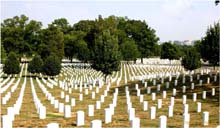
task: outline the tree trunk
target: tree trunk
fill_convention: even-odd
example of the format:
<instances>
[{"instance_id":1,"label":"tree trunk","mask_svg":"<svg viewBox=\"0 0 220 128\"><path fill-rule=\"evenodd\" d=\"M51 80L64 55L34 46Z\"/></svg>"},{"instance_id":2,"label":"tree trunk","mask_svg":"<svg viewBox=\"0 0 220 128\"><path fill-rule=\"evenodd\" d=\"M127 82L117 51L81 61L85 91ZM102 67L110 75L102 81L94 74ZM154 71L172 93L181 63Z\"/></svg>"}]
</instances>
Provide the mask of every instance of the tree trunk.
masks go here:
<instances>
[{"instance_id":1,"label":"tree trunk","mask_svg":"<svg viewBox=\"0 0 220 128\"><path fill-rule=\"evenodd\" d=\"M143 64L143 58L141 58L141 64Z\"/></svg>"}]
</instances>

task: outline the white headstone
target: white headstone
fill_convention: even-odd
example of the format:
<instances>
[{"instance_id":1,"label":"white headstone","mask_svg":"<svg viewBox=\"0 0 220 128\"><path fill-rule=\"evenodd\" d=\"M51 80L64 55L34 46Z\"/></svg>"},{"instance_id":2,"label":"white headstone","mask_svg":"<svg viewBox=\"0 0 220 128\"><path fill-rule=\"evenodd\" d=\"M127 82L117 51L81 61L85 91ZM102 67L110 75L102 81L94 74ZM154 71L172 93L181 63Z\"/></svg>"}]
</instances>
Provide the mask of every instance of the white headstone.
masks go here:
<instances>
[{"instance_id":1,"label":"white headstone","mask_svg":"<svg viewBox=\"0 0 220 128\"><path fill-rule=\"evenodd\" d=\"M2 118L2 120L1 124L2 128L12 128L13 122L12 124L12 120L9 115L3 115Z\"/></svg>"},{"instance_id":2,"label":"white headstone","mask_svg":"<svg viewBox=\"0 0 220 128\"><path fill-rule=\"evenodd\" d=\"M175 100L174 97L171 97L170 100L170 105L173 106L174 106L175 101L173 100Z\"/></svg>"},{"instance_id":3,"label":"white headstone","mask_svg":"<svg viewBox=\"0 0 220 128\"><path fill-rule=\"evenodd\" d=\"M63 99L65 94L64 93L62 90L61 95L62 100Z\"/></svg>"},{"instance_id":4,"label":"white headstone","mask_svg":"<svg viewBox=\"0 0 220 128\"><path fill-rule=\"evenodd\" d=\"M85 120L84 116L84 112L82 111L77 111L77 124L76 122L77 126L83 126L85 122L83 121Z\"/></svg>"},{"instance_id":5,"label":"white headstone","mask_svg":"<svg viewBox=\"0 0 220 128\"><path fill-rule=\"evenodd\" d=\"M203 80L199 80L199 85L202 86Z\"/></svg>"},{"instance_id":6,"label":"white headstone","mask_svg":"<svg viewBox=\"0 0 220 128\"><path fill-rule=\"evenodd\" d=\"M168 107L168 117L173 117L173 106L171 105L169 106Z\"/></svg>"},{"instance_id":7,"label":"white headstone","mask_svg":"<svg viewBox=\"0 0 220 128\"><path fill-rule=\"evenodd\" d=\"M54 108L59 108L59 101L58 100L54 100Z\"/></svg>"},{"instance_id":8,"label":"white headstone","mask_svg":"<svg viewBox=\"0 0 220 128\"><path fill-rule=\"evenodd\" d=\"M208 76L207 80L207 84L211 83L210 82L210 78Z\"/></svg>"},{"instance_id":9,"label":"white headstone","mask_svg":"<svg viewBox=\"0 0 220 128\"><path fill-rule=\"evenodd\" d=\"M14 121L14 111L15 111L13 107L8 107L7 110L7 115L9 116L12 121Z\"/></svg>"},{"instance_id":10,"label":"white headstone","mask_svg":"<svg viewBox=\"0 0 220 128\"><path fill-rule=\"evenodd\" d=\"M85 89L85 95L88 95L89 91L88 93L88 89Z\"/></svg>"},{"instance_id":11,"label":"white headstone","mask_svg":"<svg viewBox=\"0 0 220 128\"><path fill-rule=\"evenodd\" d=\"M136 117L132 120L131 121L131 128L140 128L140 119Z\"/></svg>"},{"instance_id":12,"label":"white headstone","mask_svg":"<svg viewBox=\"0 0 220 128\"><path fill-rule=\"evenodd\" d=\"M217 75L215 75L214 78L214 82L218 81L217 80Z\"/></svg>"},{"instance_id":13,"label":"white headstone","mask_svg":"<svg viewBox=\"0 0 220 128\"><path fill-rule=\"evenodd\" d=\"M135 109L134 108L130 108L129 111L129 119L130 121L134 119L135 117Z\"/></svg>"},{"instance_id":14,"label":"white headstone","mask_svg":"<svg viewBox=\"0 0 220 128\"><path fill-rule=\"evenodd\" d=\"M212 96L215 96L215 88L212 88Z\"/></svg>"},{"instance_id":15,"label":"white headstone","mask_svg":"<svg viewBox=\"0 0 220 128\"><path fill-rule=\"evenodd\" d=\"M147 88L147 82L145 82L144 85L145 88Z\"/></svg>"},{"instance_id":16,"label":"white headstone","mask_svg":"<svg viewBox=\"0 0 220 128\"><path fill-rule=\"evenodd\" d=\"M190 118L190 114L186 113L184 113L183 116L183 128L189 128Z\"/></svg>"},{"instance_id":17,"label":"white headstone","mask_svg":"<svg viewBox=\"0 0 220 128\"><path fill-rule=\"evenodd\" d=\"M162 108L162 99L158 99L158 109Z\"/></svg>"},{"instance_id":18,"label":"white headstone","mask_svg":"<svg viewBox=\"0 0 220 128\"><path fill-rule=\"evenodd\" d=\"M47 124L47 127L45 128L59 128L59 124L57 123L51 123Z\"/></svg>"},{"instance_id":19,"label":"white headstone","mask_svg":"<svg viewBox=\"0 0 220 128\"><path fill-rule=\"evenodd\" d=\"M177 86L178 82L179 81L175 80L174 85L175 86Z\"/></svg>"},{"instance_id":20,"label":"white headstone","mask_svg":"<svg viewBox=\"0 0 220 128\"><path fill-rule=\"evenodd\" d=\"M101 95L101 101L103 104L105 96L103 95Z\"/></svg>"},{"instance_id":21,"label":"white headstone","mask_svg":"<svg viewBox=\"0 0 220 128\"><path fill-rule=\"evenodd\" d=\"M204 91L203 90L202 99L206 99L206 91Z\"/></svg>"},{"instance_id":22,"label":"white headstone","mask_svg":"<svg viewBox=\"0 0 220 128\"><path fill-rule=\"evenodd\" d=\"M148 101L144 101L143 104L143 109L144 111L148 110Z\"/></svg>"},{"instance_id":23,"label":"white headstone","mask_svg":"<svg viewBox=\"0 0 220 128\"><path fill-rule=\"evenodd\" d=\"M197 102L197 111L198 113L201 112L201 106L202 108L201 103L202 102Z\"/></svg>"},{"instance_id":24,"label":"white headstone","mask_svg":"<svg viewBox=\"0 0 220 128\"><path fill-rule=\"evenodd\" d=\"M95 92L92 92L92 99L95 99Z\"/></svg>"},{"instance_id":25,"label":"white headstone","mask_svg":"<svg viewBox=\"0 0 220 128\"><path fill-rule=\"evenodd\" d=\"M166 91L163 91L163 99L165 99L167 94L166 95Z\"/></svg>"},{"instance_id":26,"label":"white headstone","mask_svg":"<svg viewBox=\"0 0 220 128\"><path fill-rule=\"evenodd\" d=\"M196 102L197 98L197 93L193 93L193 101Z\"/></svg>"},{"instance_id":27,"label":"white headstone","mask_svg":"<svg viewBox=\"0 0 220 128\"><path fill-rule=\"evenodd\" d=\"M83 94L81 92L79 95L79 101L83 101Z\"/></svg>"},{"instance_id":28,"label":"white headstone","mask_svg":"<svg viewBox=\"0 0 220 128\"><path fill-rule=\"evenodd\" d=\"M191 88L193 91L194 87L194 83L191 83Z\"/></svg>"},{"instance_id":29,"label":"white headstone","mask_svg":"<svg viewBox=\"0 0 220 128\"><path fill-rule=\"evenodd\" d=\"M60 113L64 112L64 104L63 103L59 103L59 113Z\"/></svg>"},{"instance_id":30,"label":"white headstone","mask_svg":"<svg viewBox=\"0 0 220 128\"><path fill-rule=\"evenodd\" d=\"M46 117L46 107L45 106L41 106L40 109L39 118L41 119L45 119Z\"/></svg>"},{"instance_id":31,"label":"white headstone","mask_svg":"<svg viewBox=\"0 0 220 128\"><path fill-rule=\"evenodd\" d=\"M71 106L69 105L65 105L65 109L64 116L66 118L70 118L71 116Z\"/></svg>"},{"instance_id":32,"label":"white headstone","mask_svg":"<svg viewBox=\"0 0 220 128\"><path fill-rule=\"evenodd\" d=\"M169 87L169 82L166 82L166 89L170 88Z\"/></svg>"},{"instance_id":33,"label":"white headstone","mask_svg":"<svg viewBox=\"0 0 220 128\"><path fill-rule=\"evenodd\" d=\"M157 86L157 90L159 93L160 89L160 84L158 84Z\"/></svg>"},{"instance_id":34,"label":"white headstone","mask_svg":"<svg viewBox=\"0 0 220 128\"><path fill-rule=\"evenodd\" d=\"M69 95L66 95L65 98L65 102L67 102L68 104L69 100Z\"/></svg>"},{"instance_id":35,"label":"white headstone","mask_svg":"<svg viewBox=\"0 0 220 128\"><path fill-rule=\"evenodd\" d=\"M140 96L140 89L137 89L137 96Z\"/></svg>"},{"instance_id":36,"label":"white headstone","mask_svg":"<svg viewBox=\"0 0 220 128\"><path fill-rule=\"evenodd\" d=\"M144 99L144 95L140 95L140 100L139 98L140 102L141 103L142 103Z\"/></svg>"},{"instance_id":37,"label":"white headstone","mask_svg":"<svg viewBox=\"0 0 220 128\"><path fill-rule=\"evenodd\" d=\"M167 128L167 117L164 115L163 115L159 117L160 119L160 128Z\"/></svg>"},{"instance_id":38,"label":"white headstone","mask_svg":"<svg viewBox=\"0 0 220 128\"><path fill-rule=\"evenodd\" d=\"M173 96L176 96L176 90L177 89L173 88Z\"/></svg>"},{"instance_id":39,"label":"white headstone","mask_svg":"<svg viewBox=\"0 0 220 128\"><path fill-rule=\"evenodd\" d=\"M188 96L184 95L183 94L182 99L183 104L186 104L187 97Z\"/></svg>"},{"instance_id":40,"label":"white headstone","mask_svg":"<svg viewBox=\"0 0 220 128\"><path fill-rule=\"evenodd\" d=\"M94 116L94 105L88 105L88 116Z\"/></svg>"},{"instance_id":41,"label":"white headstone","mask_svg":"<svg viewBox=\"0 0 220 128\"><path fill-rule=\"evenodd\" d=\"M96 101L96 109L101 109L101 101Z\"/></svg>"},{"instance_id":42,"label":"white headstone","mask_svg":"<svg viewBox=\"0 0 220 128\"><path fill-rule=\"evenodd\" d=\"M182 91L184 94L186 91L186 86L183 86Z\"/></svg>"},{"instance_id":43,"label":"white headstone","mask_svg":"<svg viewBox=\"0 0 220 128\"><path fill-rule=\"evenodd\" d=\"M209 124L209 112L205 112L207 111L203 112L203 125L206 126Z\"/></svg>"},{"instance_id":44,"label":"white headstone","mask_svg":"<svg viewBox=\"0 0 220 128\"><path fill-rule=\"evenodd\" d=\"M152 99L153 101L156 100L156 93L152 93Z\"/></svg>"},{"instance_id":45,"label":"white headstone","mask_svg":"<svg viewBox=\"0 0 220 128\"><path fill-rule=\"evenodd\" d=\"M151 109L150 113L150 118L151 120L156 118L156 107L153 106L149 108Z\"/></svg>"},{"instance_id":46,"label":"white headstone","mask_svg":"<svg viewBox=\"0 0 220 128\"><path fill-rule=\"evenodd\" d=\"M91 128L102 128L102 121L100 120L95 120L91 121Z\"/></svg>"},{"instance_id":47,"label":"white headstone","mask_svg":"<svg viewBox=\"0 0 220 128\"><path fill-rule=\"evenodd\" d=\"M75 98L71 98L71 106L75 106Z\"/></svg>"},{"instance_id":48,"label":"white headstone","mask_svg":"<svg viewBox=\"0 0 220 128\"><path fill-rule=\"evenodd\" d=\"M188 113L189 104L188 106L188 104L184 104L184 114Z\"/></svg>"},{"instance_id":49,"label":"white headstone","mask_svg":"<svg viewBox=\"0 0 220 128\"><path fill-rule=\"evenodd\" d=\"M111 111L109 108L106 108L105 111L105 122L106 124L111 122L112 118Z\"/></svg>"},{"instance_id":50,"label":"white headstone","mask_svg":"<svg viewBox=\"0 0 220 128\"><path fill-rule=\"evenodd\" d=\"M147 87L147 94L150 94L151 92L151 87Z\"/></svg>"}]
</instances>

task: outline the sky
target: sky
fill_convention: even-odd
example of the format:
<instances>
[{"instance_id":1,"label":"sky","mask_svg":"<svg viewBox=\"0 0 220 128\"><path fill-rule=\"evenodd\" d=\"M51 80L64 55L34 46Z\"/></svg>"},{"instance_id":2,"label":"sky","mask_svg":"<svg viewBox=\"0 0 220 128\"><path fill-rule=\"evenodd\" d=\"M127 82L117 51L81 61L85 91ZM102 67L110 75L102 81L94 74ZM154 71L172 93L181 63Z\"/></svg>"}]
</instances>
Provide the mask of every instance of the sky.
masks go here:
<instances>
[{"instance_id":1,"label":"sky","mask_svg":"<svg viewBox=\"0 0 220 128\"><path fill-rule=\"evenodd\" d=\"M196 40L200 39L205 36L206 31L209 26L214 24L214 22L220 22L220 4L217 6L215 6L214 0L1 0L1 22L6 19L23 14L34 20L41 21L44 28L54 20L60 18L66 18L71 25L81 20L93 20L98 18L98 15L102 15L104 18L112 15L125 17L126 16L130 19L145 20L148 25L156 31L156 35L160 38L160 42L179 40L181 41L186 40Z\"/></svg>"}]
</instances>

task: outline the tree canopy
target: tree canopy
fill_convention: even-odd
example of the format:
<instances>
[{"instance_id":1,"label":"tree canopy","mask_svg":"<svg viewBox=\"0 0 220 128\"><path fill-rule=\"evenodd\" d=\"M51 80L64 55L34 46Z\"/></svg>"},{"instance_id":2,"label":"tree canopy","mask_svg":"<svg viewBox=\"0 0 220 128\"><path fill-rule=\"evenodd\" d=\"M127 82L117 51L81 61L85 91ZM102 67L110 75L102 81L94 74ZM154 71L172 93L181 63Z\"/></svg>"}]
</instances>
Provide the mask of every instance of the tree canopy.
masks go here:
<instances>
[{"instance_id":1,"label":"tree canopy","mask_svg":"<svg viewBox=\"0 0 220 128\"><path fill-rule=\"evenodd\" d=\"M200 55L199 54L193 46L192 48L188 48L185 53L185 54L182 59L182 64L184 67L185 68L188 70L192 71L193 70L201 67Z\"/></svg>"},{"instance_id":2,"label":"tree canopy","mask_svg":"<svg viewBox=\"0 0 220 128\"><path fill-rule=\"evenodd\" d=\"M200 48L201 55L203 60L208 61L211 65L215 66L219 65L219 39L220 31L220 27L219 23L215 23L214 26L210 26L207 30L206 35L201 41L201 50Z\"/></svg>"},{"instance_id":3,"label":"tree canopy","mask_svg":"<svg viewBox=\"0 0 220 128\"><path fill-rule=\"evenodd\" d=\"M56 54L52 54L46 58L43 66L43 73L49 76L55 76L59 74L61 70L61 62L59 58L59 57L56 56Z\"/></svg>"},{"instance_id":4,"label":"tree canopy","mask_svg":"<svg viewBox=\"0 0 220 128\"><path fill-rule=\"evenodd\" d=\"M4 73L8 74L9 75L18 74L20 71L21 70L20 65L15 53L14 52L10 52L8 55L7 59L5 61L3 69Z\"/></svg>"},{"instance_id":5,"label":"tree canopy","mask_svg":"<svg viewBox=\"0 0 220 128\"><path fill-rule=\"evenodd\" d=\"M42 71L43 62L40 56L39 55L35 55L31 61L30 62L28 66L28 71L34 74L37 73L41 73Z\"/></svg>"},{"instance_id":6,"label":"tree canopy","mask_svg":"<svg viewBox=\"0 0 220 128\"><path fill-rule=\"evenodd\" d=\"M180 57L180 52L177 46L174 45L169 42L165 42L167 43L163 43L161 47L161 59L170 59L168 60L179 59Z\"/></svg>"}]
</instances>

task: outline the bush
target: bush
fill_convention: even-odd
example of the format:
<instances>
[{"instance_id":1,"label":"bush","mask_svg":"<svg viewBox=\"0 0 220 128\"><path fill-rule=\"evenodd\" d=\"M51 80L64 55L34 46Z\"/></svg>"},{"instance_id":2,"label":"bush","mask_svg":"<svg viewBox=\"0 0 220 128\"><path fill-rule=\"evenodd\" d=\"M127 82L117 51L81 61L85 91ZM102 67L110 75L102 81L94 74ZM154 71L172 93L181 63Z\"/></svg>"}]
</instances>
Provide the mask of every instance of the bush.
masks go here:
<instances>
[{"instance_id":1,"label":"bush","mask_svg":"<svg viewBox=\"0 0 220 128\"><path fill-rule=\"evenodd\" d=\"M32 58L32 62L31 60L28 67L28 71L34 74L37 73L43 72L42 71L43 62L40 56L39 55L35 55L33 59Z\"/></svg>"},{"instance_id":2,"label":"bush","mask_svg":"<svg viewBox=\"0 0 220 128\"><path fill-rule=\"evenodd\" d=\"M47 57L43 66L43 73L49 76L55 76L59 74L61 70L61 62L58 57L54 54L52 54L48 57Z\"/></svg>"},{"instance_id":3,"label":"bush","mask_svg":"<svg viewBox=\"0 0 220 128\"><path fill-rule=\"evenodd\" d=\"M19 62L17 58L15 53L14 52L10 52L6 60L5 61L3 69L4 73L9 74L7 75L13 74L11 75L16 74L20 73L21 68L20 67Z\"/></svg>"}]
</instances>

